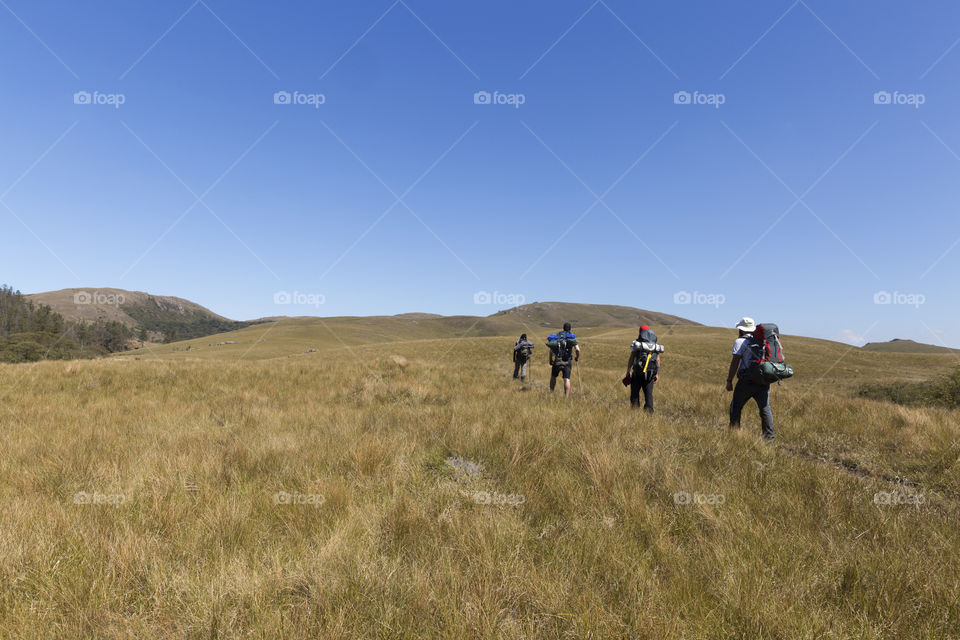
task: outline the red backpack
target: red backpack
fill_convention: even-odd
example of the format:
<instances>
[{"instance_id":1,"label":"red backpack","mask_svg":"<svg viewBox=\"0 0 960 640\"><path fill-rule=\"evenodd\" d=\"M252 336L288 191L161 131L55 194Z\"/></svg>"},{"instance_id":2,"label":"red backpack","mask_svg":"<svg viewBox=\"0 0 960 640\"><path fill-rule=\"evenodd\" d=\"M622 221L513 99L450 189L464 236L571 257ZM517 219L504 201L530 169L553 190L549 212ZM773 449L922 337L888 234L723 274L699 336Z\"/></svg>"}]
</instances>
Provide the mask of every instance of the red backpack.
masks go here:
<instances>
[{"instance_id":1,"label":"red backpack","mask_svg":"<svg viewBox=\"0 0 960 640\"><path fill-rule=\"evenodd\" d=\"M770 323L757 325L752 337L747 339L750 352L749 359L749 365L742 375L751 383L768 385L793 376L795 372L790 365L786 365L778 325Z\"/></svg>"}]
</instances>

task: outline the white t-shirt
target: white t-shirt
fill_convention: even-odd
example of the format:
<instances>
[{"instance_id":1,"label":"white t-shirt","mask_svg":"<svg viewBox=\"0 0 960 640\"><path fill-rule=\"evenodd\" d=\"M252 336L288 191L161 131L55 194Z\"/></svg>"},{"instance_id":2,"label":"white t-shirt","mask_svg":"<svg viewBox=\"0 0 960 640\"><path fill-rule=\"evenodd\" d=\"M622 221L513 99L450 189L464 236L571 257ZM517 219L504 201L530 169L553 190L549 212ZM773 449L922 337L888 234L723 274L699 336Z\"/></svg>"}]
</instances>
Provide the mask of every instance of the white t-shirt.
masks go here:
<instances>
[{"instance_id":1,"label":"white t-shirt","mask_svg":"<svg viewBox=\"0 0 960 640\"><path fill-rule=\"evenodd\" d=\"M732 354L741 356L739 367L740 370L744 370L749 367L750 353L748 342L748 337L741 337L736 339L733 347Z\"/></svg>"}]
</instances>

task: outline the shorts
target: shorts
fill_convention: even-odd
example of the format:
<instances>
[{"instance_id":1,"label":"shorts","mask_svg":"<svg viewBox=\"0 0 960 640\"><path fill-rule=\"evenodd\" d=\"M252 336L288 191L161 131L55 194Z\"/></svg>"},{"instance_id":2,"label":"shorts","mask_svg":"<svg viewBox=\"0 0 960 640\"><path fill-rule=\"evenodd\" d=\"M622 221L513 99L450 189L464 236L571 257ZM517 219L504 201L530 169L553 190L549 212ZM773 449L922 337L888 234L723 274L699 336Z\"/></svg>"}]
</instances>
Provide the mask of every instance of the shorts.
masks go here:
<instances>
[{"instance_id":1,"label":"shorts","mask_svg":"<svg viewBox=\"0 0 960 640\"><path fill-rule=\"evenodd\" d=\"M552 368L551 378L556 378L561 372L564 380L569 380L571 376L572 366L572 362L569 362L565 364L554 364Z\"/></svg>"}]
</instances>

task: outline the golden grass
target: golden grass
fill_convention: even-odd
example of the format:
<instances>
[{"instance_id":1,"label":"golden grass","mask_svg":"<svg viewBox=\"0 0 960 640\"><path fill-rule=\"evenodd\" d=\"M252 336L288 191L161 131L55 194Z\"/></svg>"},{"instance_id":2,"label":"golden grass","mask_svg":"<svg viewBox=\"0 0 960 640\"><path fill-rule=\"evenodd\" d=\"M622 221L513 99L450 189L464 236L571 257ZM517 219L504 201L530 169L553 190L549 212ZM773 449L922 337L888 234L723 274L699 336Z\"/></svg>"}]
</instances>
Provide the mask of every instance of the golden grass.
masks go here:
<instances>
[{"instance_id":1,"label":"golden grass","mask_svg":"<svg viewBox=\"0 0 960 640\"><path fill-rule=\"evenodd\" d=\"M314 337L315 353L304 354L299 338L265 339L259 359L193 358L181 351L97 361L0 366L0 488L4 506L0 530L0 638L15 638L950 638L960 630L958 413L905 407L855 398L852 392L863 381L947 370L953 358L853 352L822 341L784 338L799 377L774 390L777 443L761 443L756 412L748 408L742 432L727 432L723 383L733 335L713 328L659 329L665 353L655 418L628 409L622 377L632 330L583 332L582 382L569 400L548 393L542 343L525 392L510 377L509 338L423 340L379 345ZM875 504L876 492L924 496L923 504ZM445 461L454 455L483 466L476 476L458 471ZM102 504L75 504L77 492L91 495Z\"/></svg>"}]
</instances>

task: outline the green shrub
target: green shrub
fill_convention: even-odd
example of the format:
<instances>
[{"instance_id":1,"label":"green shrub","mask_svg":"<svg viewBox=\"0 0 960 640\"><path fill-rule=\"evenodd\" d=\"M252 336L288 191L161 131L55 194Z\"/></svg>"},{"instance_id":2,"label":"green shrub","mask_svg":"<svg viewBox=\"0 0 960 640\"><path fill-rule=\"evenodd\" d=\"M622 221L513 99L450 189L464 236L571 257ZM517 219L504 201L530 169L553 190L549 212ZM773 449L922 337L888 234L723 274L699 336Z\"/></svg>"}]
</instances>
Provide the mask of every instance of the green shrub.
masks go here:
<instances>
[{"instance_id":1,"label":"green shrub","mask_svg":"<svg viewBox=\"0 0 960 640\"><path fill-rule=\"evenodd\" d=\"M960 407L960 366L955 371L948 375L934 380L916 383L877 383L865 385L859 389L859 396L872 399L888 401L903 405L914 406L938 406L952 408Z\"/></svg>"}]
</instances>

